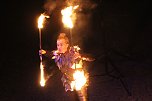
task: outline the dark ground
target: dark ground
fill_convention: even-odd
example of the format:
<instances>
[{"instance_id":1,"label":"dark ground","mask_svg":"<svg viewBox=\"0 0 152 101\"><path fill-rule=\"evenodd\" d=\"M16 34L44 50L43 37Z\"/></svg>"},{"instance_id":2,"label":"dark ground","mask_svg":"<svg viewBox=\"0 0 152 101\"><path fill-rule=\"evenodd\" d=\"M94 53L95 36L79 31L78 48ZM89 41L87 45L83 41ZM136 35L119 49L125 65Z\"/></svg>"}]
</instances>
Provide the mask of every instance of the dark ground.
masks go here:
<instances>
[{"instance_id":1,"label":"dark ground","mask_svg":"<svg viewBox=\"0 0 152 101\"><path fill-rule=\"evenodd\" d=\"M84 52L92 54L96 59L94 62L88 63L88 71L90 75L89 85L88 90L88 97L89 101L152 101L152 45L151 32L152 26L151 11L151 6L149 1L139 1L123 0L125 1L117 0L114 1L110 0L105 0L101 2L97 1L99 5L95 10L91 11L92 16L89 21L90 26L85 26L85 28L79 30L79 36L83 33L82 38L78 41L82 41L83 51ZM65 93L62 84L60 80L61 75L59 71L53 76L48 80L46 85L44 88L40 87L39 82L39 57L38 53L39 47L39 41L37 25L35 20L43 10L42 9L43 1L28 1L24 2L20 1L12 1L3 3L1 4L7 5L2 10L2 31L1 44L0 75L0 101L74 101L75 97L75 93ZM43 47L46 48L55 49L55 40L56 34L52 34L59 32L61 27L59 22L55 20L58 13L55 13L52 17L49 25L50 29L49 31L47 26L43 33L52 33L50 34L44 34ZM84 31L88 34L83 35ZM117 76L119 78L114 78L113 76ZM104 54L108 51L108 55ZM113 67L110 63L114 63ZM120 72L122 75L118 76ZM106 55L109 58L105 58ZM51 38L51 40L47 39Z\"/></svg>"}]
</instances>

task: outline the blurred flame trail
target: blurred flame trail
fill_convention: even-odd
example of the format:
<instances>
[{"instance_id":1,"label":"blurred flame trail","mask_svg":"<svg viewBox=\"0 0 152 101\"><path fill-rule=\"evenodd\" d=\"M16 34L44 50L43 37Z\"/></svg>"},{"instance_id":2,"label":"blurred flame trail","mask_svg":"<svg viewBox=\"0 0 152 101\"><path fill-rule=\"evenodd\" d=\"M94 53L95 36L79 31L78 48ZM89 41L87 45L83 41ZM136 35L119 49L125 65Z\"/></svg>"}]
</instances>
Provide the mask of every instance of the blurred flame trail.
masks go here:
<instances>
[{"instance_id":1,"label":"blurred flame trail","mask_svg":"<svg viewBox=\"0 0 152 101\"><path fill-rule=\"evenodd\" d=\"M41 73L40 80L40 84L43 88L45 85L45 83L46 81L44 77L44 68L42 62L40 62L40 67Z\"/></svg>"},{"instance_id":2,"label":"blurred flame trail","mask_svg":"<svg viewBox=\"0 0 152 101\"><path fill-rule=\"evenodd\" d=\"M50 17L43 14L41 14L38 20L39 36L40 42L40 51L42 48L41 42L42 44L41 35L41 30L43 27L44 20L45 18L49 18ZM45 82L46 82L44 75L44 68L42 62L42 54L40 54L40 71L41 69L40 76L40 84L41 86L45 86Z\"/></svg>"}]
</instances>

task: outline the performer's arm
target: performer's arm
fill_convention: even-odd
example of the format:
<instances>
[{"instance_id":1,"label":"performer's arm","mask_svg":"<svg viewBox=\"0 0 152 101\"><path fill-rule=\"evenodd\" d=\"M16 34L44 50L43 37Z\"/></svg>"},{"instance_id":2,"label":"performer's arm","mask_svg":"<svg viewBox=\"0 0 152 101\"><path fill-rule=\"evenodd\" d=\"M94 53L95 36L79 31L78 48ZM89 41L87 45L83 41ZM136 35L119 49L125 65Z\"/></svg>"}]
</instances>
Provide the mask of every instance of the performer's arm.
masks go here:
<instances>
[{"instance_id":1,"label":"performer's arm","mask_svg":"<svg viewBox=\"0 0 152 101\"><path fill-rule=\"evenodd\" d=\"M81 59L85 61L94 61L96 59L94 57L89 54L83 54L85 53L81 54Z\"/></svg>"},{"instance_id":2,"label":"performer's arm","mask_svg":"<svg viewBox=\"0 0 152 101\"><path fill-rule=\"evenodd\" d=\"M43 54L45 56L49 58L52 58L53 56L53 52L51 51L41 49L40 51L39 49L39 54Z\"/></svg>"}]
</instances>

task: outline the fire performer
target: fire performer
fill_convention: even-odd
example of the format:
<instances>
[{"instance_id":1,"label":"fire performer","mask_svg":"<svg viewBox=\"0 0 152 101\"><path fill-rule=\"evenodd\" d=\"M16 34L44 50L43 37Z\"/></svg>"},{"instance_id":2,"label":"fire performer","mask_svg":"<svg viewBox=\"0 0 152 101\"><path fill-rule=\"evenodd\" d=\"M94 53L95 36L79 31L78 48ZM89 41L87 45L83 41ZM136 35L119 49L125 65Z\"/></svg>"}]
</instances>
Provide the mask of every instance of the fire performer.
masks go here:
<instances>
[{"instance_id":1,"label":"fire performer","mask_svg":"<svg viewBox=\"0 0 152 101\"><path fill-rule=\"evenodd\" d=\"M40 54L44 54L46 56L51 58L55 60L55 62L57 65L59 69L62 73L63 75L61 79L63 83L63 85L65 88L66 93L68 91L72 91L76 88L73 87L73 83L74 79L73 75L76 70L83 70L85 69L81 67L83 66L79 66L76 64L79 64L82 60L91 61L92 61L91 59L87 58L81 56L79 52L79 48L74 46L70 47L69 39L68 38L65 33L60 33L57 39L57 50L49 52L49 51L41 49L39 52ZM77 94L80 96L82 96L81 99L82 101L86 101L87 100L82 100L82 99L86 99L86 92L85 94L79 93ZM84 86L83 87L84 88L85 88L87 80L86 81L87 77L86 77ZM87 72L85 75L86 76Z\"/></svg>"}]
</instances>

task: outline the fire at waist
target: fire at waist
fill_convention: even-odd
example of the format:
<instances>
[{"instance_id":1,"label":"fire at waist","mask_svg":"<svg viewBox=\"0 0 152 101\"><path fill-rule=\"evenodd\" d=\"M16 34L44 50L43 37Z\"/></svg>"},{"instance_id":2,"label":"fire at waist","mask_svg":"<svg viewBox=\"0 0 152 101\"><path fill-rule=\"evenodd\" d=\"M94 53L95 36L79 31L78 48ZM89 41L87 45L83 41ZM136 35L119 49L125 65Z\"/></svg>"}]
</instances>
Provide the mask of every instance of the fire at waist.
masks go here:
<instances>
[{"instance_id":1,"label":"fire at waist","mask_svg":"<svg viewBox=\"0 0 152 101\"><path fill-rule=\"evenodd\" d=\"M88 74L84 69L82 66L82 61L76 64L74 63L71 68L62 68L60 69L63 74L65 75L68 80L70 80L71 91L75 90L73 89L77 90L81 90L82 87L86 86L88 79L89 75Z\"/></svg>"},{"instance_id":2,"label":"fire at waist","mask_svg":"<svg viewBox=\"0 0 152 101\"><path fill-rule=\"evenodd\" d=\"M74 80L71 82L71 87L72 85L73 89L77 90L81 90L82 88L82 87L86 86L86 84L88 80L88 75L85 74L84 70L76 70L73 75Z\"/></svg>"}]
</instances>

